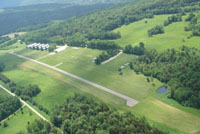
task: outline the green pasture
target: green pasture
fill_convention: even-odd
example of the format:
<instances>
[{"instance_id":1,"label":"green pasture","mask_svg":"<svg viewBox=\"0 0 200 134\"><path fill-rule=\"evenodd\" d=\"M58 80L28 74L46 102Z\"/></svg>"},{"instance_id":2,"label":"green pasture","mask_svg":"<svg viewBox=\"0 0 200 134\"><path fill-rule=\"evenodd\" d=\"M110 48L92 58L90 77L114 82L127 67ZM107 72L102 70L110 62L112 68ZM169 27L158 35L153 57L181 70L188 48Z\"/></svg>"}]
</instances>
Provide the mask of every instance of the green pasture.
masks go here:
<instances>
[{"instance_id":1,"label":"green pasture","mask_svg":"<svg viewBox=\"0 0 200 134\"><path fill-rule=\"evenodd\" d=\"M62 52L45 58L41 60L41 61L51 65L53 66L62 63L64 63L57 67L66 71L74 74L91 81L99 84L116 91L139 100L147 96L151 91L153 89L152 84L146 82L146 78L142 75L137 75L132 71L130 71L128 66L124 65L128 63L135 58L134 56L130 55L122 54L121 56L107 64L98 66L93 63L93 58L97 56L100 52L100 51L88 49L86 48L80 48L79 50L75 50L72 48L70 48ZM122 76L120 75L118 70L120 66L125 66L125 67L123 71L124 74ZM155 79L155 83L158 87L162 84L156 80Z\"/></svg>"},{"instance_id":2,"label":"green pasture","mask_svg":"<svg viewBox=\"0 0 200 134\"><path fill-rule=\"evenodd\" d=\"M98 66L93 63L93 58L97 56L101 51L84 48L81 48L77 50L71 47L60 53L53 55L51 55L41 60L41 61L54 66L63 63L58 68L77 75L86 79L102 85L116 91L131 97L140 101L140 103L134 107L130 108L125 105L125 101L79 81L32 62L24 60L9 54L0 55L0 57L7 66L4 73L7 76L16 83L21 85L32 84L37 84L41 87L42 91L34 100L50 110L54 107L54 105L63 103L66 98L76 93L86 94L86 95L91 97L100 102L104 102L111 106L111 107L119 109L121 111L131 111L138 116L144 116L153 124L170 131L170 133L178 134L176 133L195 134L200 130L200 110L190 108L186 108L174 101L167 98L168 93L160 95L155 92L163 84L154 78L154 81L149 83L146 81L146 77L141 74L137 74L124 64L126 64L136 57L132 55L123 54L112 61L106 64ZM20 53L34 58L33 56L27 55L30 51L41 56L46 55L45 52L30 50L23 50L19 49L17 53ZM121 65L125 67L122 69L123 75L119 75L118 69ZM154 83L155 87L151 85Z\"/></svg>"},{"instance_id":3,"label":"green pasture","mask_svg":"<svg viewBox=\"0 0 200 134\"><path fill-rule=\"evenodd\" d=\"M25 48L25 47L24 45L24 49L21 50L17 52L18 54L23 55L30 58L35 59L37 59L48 55L50 53L48 51L34 50Z\"/></svg>"},{"instance_id":4,"label":"green pasture","mask_svg":"<svg viewBox=\"0 0 200 134\"><path fill-rule=\"evenodd\" d=\"M0 88L0 95L5 96L9 96L9 94ZM0 82L0 84L1 84L1 83Z\"/></svg>"},{"instance_id":5,"label":"green pasture","mask_svg":"<svg viewBox=\"0 0 200 134\"><path fill-rule=\"evenodd\" d=\"M2 124L0 127L0 133L3 134L15 134L20 131L26 131L26 128L28 124L28 122L30 122L36 119L39 119L39 117L34 113L30 111L27 107L24 107L23 109L23 113L22 115L21 111L19 111L15 114L17 115L12 116L9 120L6 121L8 125L5 129ZM31 114L29 113L31 112Z\"/></svg>"},{"instance_id":6,"label":"green pasture","mask_svg":"<svg viewBox=\"0 0 200 134\"><path fill-rule=\"evenodd\" d=\"M195 123L196 122L200 121L200 111L195 109L189 108L184 107L172 100L167 99L167 95L157 95L156 90L163 84L158 81L154 78L155 87L152 86L152 82L147 84L146 77L140 74L139 75L135 73L126 66L123 70L123 75L121 76L119 75L118 68L123 65L129 62L135 56L123 54L116 59L104 65L98 66L91 62L93 58L98 55L99 52L85 48L81 48L75 51L72 47L62 52L45 58L40 60L53 66L58 64L63 62L63 64L57 67L92 81L119 92L129 96L136 99L140 100L139 104L132 108L128 108L126 105L119 106L115 104L113 105L123 111L128 110L138 115L147 117L147 119L163 124L168 127L171 133L195 133L200 130L200 127L198 123L194 124L190 123L192 119ZM30 66L30 62L26 67L33 69L38 67ZM41 70L41 72L46 72L45 70ZM170 130L170 128L174 130ZM171 108L172 110L168 109Z\"/></svg>"},{"instance_id":7,"label":"green pasture","mask_svg":"<svg viewBox=\"0 0 200 134\"><path fill-rule=\"evenodd\" d=\"M184 21L187 16L184 16L182 22L175 22L165 27L164 28L165 33L164 34L154 35L155 36L149 38L148 35L148 30L156 26L157 25L163 25L165 20L167 20L168 16L169 15L158 15L160 16L156 16L152 19L144 19L140 21L126 25L123 26L114 30L114 32L120 32L122 37L122 38L115 40L116 43L123 47L130 44L134 46L139 44L139 42L144 42L147 49L156 49L160 51L166 50L170 48L179 48L184 45L187 46L200 48L200 38L198 37L193 37L189 39L188 38L189 35L191 35L191 32L186 32L184 31L184 27L188 25L188 24L189 23ZM147 23L144 22L147 21Z\"/></svg>"}]
</instances>

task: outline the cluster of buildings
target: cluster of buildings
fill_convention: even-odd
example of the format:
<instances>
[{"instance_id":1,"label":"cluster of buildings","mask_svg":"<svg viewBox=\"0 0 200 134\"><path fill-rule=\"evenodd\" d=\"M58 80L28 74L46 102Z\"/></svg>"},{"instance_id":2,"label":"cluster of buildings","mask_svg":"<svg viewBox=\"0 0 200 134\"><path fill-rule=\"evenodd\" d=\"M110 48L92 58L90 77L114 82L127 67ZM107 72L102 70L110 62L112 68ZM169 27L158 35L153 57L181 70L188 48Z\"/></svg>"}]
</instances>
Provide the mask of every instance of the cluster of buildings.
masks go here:
<instances>
[{"instance_id":1,"label":"cluster of buildings","mask_svg":"<svg viewBox=\"0 0 200 134\"><path fill-rule=\"evenodd\" d=\"M27 48L41 50L48 50L49 46L49 44L42 44L38 43L34 43L29 45L28 44Z\"/></svg>"}]
</instances>

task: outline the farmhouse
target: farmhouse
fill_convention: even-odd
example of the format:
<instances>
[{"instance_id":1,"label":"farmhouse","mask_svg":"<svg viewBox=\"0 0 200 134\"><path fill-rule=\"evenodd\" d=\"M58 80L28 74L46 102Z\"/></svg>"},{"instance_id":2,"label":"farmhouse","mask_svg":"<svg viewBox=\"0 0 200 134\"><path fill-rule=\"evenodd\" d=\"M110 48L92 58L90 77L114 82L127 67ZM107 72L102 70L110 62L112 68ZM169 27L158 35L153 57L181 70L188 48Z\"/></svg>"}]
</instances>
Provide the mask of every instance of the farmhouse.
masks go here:
<instances>
[{"instance_id":1,"label":"farmhouse","mask_svg":"<svg viewBox=\"0 0 200 134\"><path fill-rule=\"evenodd\" d=\"M50 45L46 44L35 43L28 45L27 48L41 50L46 50L50 47L48 46Z\"/></svg>"},{"instance_id":2,"label":"farmhouse","mask_svg":"<svg viewBox=\"0 0 200 134\"><path fill-rule=\"evenodd\" d=\"M54 50L55 53L59 53L59 52L63 51L69 47L66 45L64 46L57 48L59 49Z\"/></svg>"}]
</instances>

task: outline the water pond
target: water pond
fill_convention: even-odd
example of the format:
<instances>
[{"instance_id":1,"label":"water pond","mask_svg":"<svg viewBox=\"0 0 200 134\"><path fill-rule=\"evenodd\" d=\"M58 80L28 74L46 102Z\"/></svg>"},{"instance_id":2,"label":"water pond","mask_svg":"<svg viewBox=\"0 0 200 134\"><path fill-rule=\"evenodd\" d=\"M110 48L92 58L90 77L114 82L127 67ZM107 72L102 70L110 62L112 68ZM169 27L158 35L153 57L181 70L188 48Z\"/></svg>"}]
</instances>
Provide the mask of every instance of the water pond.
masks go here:
<instances>
[{"instance_id":1,"label":"water pond","mask_svg":"<svg viewBox=\"0 0 200 134\"><path fill-rule=\"evenodd\" d=\"M157 93L161 94L167 92L168 90L169 89L165 86L161 87L157 90Z\"/></svg>"}]
</instances>

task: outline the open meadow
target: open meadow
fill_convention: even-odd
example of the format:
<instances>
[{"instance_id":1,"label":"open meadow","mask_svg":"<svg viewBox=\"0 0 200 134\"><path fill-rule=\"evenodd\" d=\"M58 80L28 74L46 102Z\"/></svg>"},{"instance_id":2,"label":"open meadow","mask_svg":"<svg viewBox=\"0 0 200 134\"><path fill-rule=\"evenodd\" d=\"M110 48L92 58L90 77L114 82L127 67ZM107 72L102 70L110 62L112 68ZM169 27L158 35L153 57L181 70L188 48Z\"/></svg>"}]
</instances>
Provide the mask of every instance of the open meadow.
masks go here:
<instances>
[{"instance_id":1,"label":"open meadow","mask_svg":"<svg viewBox=\"0 0 200 134\"><path fill-rule=\"evenodd\" d=\"M184 21L187 16L183 16L183 21L181 22L175 22L165 27L164 28L165 33L161 34L155 35L154 36L149 38L148 35L148 30L156 26L157 25L163 25L165 20L167 20L167 19L169 15L158 15L160 16L156 16L152 19L144 19L140 21L126 25L123 26L114 30L114 32L120 32L122 37L122 38L115 40L116 43L123 47L130 44L134 46L139 44L139 42L144 42L147 49L155 49L159 51L163 51L168 49L171 48L179 48L184 45L187 46L200 48L200 38L198 37L193 37L189 39L187 37L191 35L191 32L188 32L184 31L184 27L186 27L189 23ZM147 23L144 22L147 21Z\"/></svg>"},{"instance_id":2,"label":"open meadow","mask_svg":"<svg viewBox=\"0 0 200 134\"><path fill-rule=\"evenodd\" d=\"M107 4L101 0L94 0L92 5L87 4L86 0L79 0L78 5L73 4L69 2L66 6L64 3L35 5L16 7L0 9L0 13L4 18L6 26L1 25L0 37L0 96L14 96L17 98L7 98L1 97L0 110L0 134L16 134L21 131L25 133L31 130L33 134L39 133L84 134L129 134L133 133L156 134L200 134L200 105L199 101L200 95L200 69L200 37L200 1L190 0L174 0L170 1L160 0L131 0L126 4L124 0L112 0ZM42 119L47 122L38 122L32 123L36 119ZM123 2L117 6L117 1ZM30 127L26 128L31 122ZM14 12L12 17L12 9Z\"/></svg>"},{"instance_id":3,"label":"open meadow","mask_svg":"<svg viewBox=\"0 0 200 134\"><path fill-rule=\"evenodd\" d=\"M39 119L39 117L28 109L29 108L25 107L23 109L23 114L20 109L16 114L17 115L14 115L6 121L8 125L5 129L2 124L0 127L0 130L1 134L15 134L20 131L26 131L26 128L28 124L28 122L31 122L36 119Z\"/></svg>"},{"instance_id":4,"label":"open meadow","mask_svg":"<svg viewBox=\"0 0 200 134\"><path fill-rule=\"evenodd\" d=\"M91 97L96 97L96 100L105 102L114 108L116 108L122 111L131 111L139 116L145 116L152 124L157 125L166 129L173 133L189 133L193 134L197 133L200 129L198 122L200 122L200 111L192 108L185 108L173 100L167 99L168 93L162 94L157 94L156 90L164 84L155 79L153 82L148 83L145 76L136 73L129 69L125 64L135 57L131 55L122 54L111 62L98 66L93 63L93 58L97 56L100 52L100 51L88 49L86 48L74 49L70 47L66 50L60 53L54 55L50 55L43 59L41 61L53 66L58 65L57 67L73 74L75 74L86 79L104 86L138 100L141 102L134 107L130 108L125 105L125 101L120 99L119 98L99 90L86 84L74 79L32 62L24 60L9 54L4 57L12 59L17 62L12 64L8 62L13 68L9 67L5 70L4 74L17 83L23 85L28 83L37 84L41 87L42 91L34 100L43 105L48 109L52 109L55 104L59 104L65 101L65 98L74 94L75 93L80 93L85 94L89 93ZM38 51L30 52L32 50L16 50L21 54L33 58L39 58L32 55L31 53L35 53L35 55L45 56L45 52ZM124 64L123 75L119 75L118 68ZM29 51L31 55L28 55ZM184 116L184 122L182 121ZM154 83L155 86L151 85ZM6 59L5 61L10 61Z\"/></svg>"}]
</instances>

